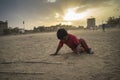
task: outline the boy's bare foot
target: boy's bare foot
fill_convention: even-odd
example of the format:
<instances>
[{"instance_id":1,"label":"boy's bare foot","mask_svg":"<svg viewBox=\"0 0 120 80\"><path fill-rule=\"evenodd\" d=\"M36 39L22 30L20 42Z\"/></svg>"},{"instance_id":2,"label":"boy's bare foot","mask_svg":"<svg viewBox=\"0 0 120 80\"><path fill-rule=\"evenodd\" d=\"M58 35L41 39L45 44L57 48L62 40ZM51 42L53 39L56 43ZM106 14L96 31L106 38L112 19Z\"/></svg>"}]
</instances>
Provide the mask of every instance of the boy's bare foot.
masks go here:
<instances>
[{"instance_id":1,"label":"boy's bare foot","mask_svg":"<svg viewBox=\"0 0 120 80\"><path fill-rule=\"evenodd\" d=\"M91 48L90 47L87 53L90 54L94 54L94 50L93 52Z\"/></svg>"}]
</instances>

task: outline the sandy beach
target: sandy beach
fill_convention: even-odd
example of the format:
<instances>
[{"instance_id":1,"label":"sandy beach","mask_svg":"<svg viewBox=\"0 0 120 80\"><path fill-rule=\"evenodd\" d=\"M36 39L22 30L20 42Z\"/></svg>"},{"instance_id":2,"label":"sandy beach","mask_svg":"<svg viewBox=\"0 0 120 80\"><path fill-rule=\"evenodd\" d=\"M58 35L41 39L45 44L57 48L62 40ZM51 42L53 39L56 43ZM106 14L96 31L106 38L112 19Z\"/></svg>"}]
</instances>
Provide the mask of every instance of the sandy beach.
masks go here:
<instances>
[{"instance_id":1,"label":"sandy beach","mask_svg":"<svg viewBox=\"0 0 120 80\"><path fill-rule=\"evenodd\" d=\"M119 28L117 29L107 29L105 33L101 30L68 30L68 32L73 34L77 36L79 38L84 38L88 44L94 51L96 53L92 54L83 53L80 55L78 55L74 54L65 44L57 56L50 56L51 53L52 55L55 51L58 43L59 42L56 36L56 32L40 33L31 34L19 35L4 36L0 36L0 80L120 80L120 30Z\"/></svg>"}]
</instances>

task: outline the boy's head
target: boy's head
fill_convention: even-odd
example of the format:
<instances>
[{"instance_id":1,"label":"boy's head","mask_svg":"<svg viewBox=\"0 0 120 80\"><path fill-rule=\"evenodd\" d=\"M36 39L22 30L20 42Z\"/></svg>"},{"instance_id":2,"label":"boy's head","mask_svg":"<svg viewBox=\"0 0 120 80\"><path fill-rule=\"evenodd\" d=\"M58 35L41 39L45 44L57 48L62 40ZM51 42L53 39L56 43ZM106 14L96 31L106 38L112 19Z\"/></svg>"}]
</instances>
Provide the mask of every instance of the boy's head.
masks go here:
<instances>
[{"instance_id":1,"label":"boy's head","mask_svg":"<svg viewBox=\"0 0 120 80\"><path fill-rule=\"evenodd\" d=\"M58 30L57 33L57 38L61 40L64 40L68 34L68 32L64 29L62 28Z\"/></svg>"}]
</instances>

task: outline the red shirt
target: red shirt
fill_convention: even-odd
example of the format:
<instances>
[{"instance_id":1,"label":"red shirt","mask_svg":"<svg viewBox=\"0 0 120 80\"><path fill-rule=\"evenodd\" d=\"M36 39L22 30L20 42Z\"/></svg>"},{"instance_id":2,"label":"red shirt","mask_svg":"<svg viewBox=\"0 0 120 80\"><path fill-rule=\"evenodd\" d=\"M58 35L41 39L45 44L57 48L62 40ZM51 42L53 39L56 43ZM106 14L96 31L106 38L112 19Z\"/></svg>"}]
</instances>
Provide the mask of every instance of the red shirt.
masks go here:
<instances>
[{"instance_id":1,"label":"red shirt","mask_svg":"<svg viewBox=\"0 0 120 80\"><path fill-rule=\"evenodd\" d=\"M68 40L66 41L60 40L58 47L59 48L60 48L64 45L62 44L65 44L69 47L74 51L76 51L76 47L78 46L80 42L78 38L75 36L71 34L68 34Z\"/></svg>"}]
</instances>

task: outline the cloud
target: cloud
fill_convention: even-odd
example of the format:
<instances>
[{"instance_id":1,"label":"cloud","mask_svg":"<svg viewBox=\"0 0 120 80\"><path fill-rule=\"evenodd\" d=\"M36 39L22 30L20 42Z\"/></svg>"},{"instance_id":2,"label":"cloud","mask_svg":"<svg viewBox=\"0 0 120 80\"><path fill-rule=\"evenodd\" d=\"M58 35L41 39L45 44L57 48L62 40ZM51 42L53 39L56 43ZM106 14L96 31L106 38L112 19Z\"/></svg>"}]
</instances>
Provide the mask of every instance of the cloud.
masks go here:
<instances>
[{"instance_id":1,"label":"cloud","mask_svg":"<svg viewBox=\"0 0 120 80\"><path fill-rule=\"evenodd\" d=\"M79 7L80 8L76 10L79 12L81 12L87 10L85 9L94 8L101 7L106 6L104 7L114 5L116 4L117 6L118 2L116 1L119 1L120 2L119 0L2 0L4 2L0 2L0 8L1 6L3 7L2 10L3 13L18 13L22 15L34 15L32 16L36 15L47 16L45 15L50 16L52 15L50 14L53 14L57 12L58 13L62 15L64 15L64 12L69 8L75 7Z\"/></svg>"},{"instance_id":2,"label":"cloud","mask_svg":"<svg viewBox=\"0 0 120 80\"><path fill-rule=\"evenodd\" d=\"M75 7L79 6L77 7L79 7L78 11L85 10L91 8L95 8L99 7L97 8L102 7L108 7L116 5L120 6L119 3L120 1L118 0L59 0L59 2L58 0L56 4L59 6L59 5L63 7L65 9Z\"/></svg>"},{"instance_id":3,"label":"cloud","mask_svg":"<svg viewBox=\"0 0 120 80\"><path fill-rule=\"evenodd\" d=\"M55 0L47 0L48 3L55 3L57 1Z\"/></svg>"},{"instance_id":4,"label":"cloud","mask_svg":"<svg viewBox=\"0 0 120 80\"><path fill-rule=\"evenodd\" d=\"M0 0L0 10L1 10L0 14L0 18L6 19L13 20L16 22L16 20L20 20L22 21L23 19L30 22L36 22L34 21L40 22L38 21L43 22L53 22L51 21L55 22L57 20L61 20L62 18L65 14L67 10L71 8L78 7L76 11L76 13L81 13L86 11L90 9L99 8L97 9L101 8L101 10L104 9L106 9L106 13L108 8L109 10L113 7L115 10L119 9L120 5L120 0Z\"/></svg>"}]
</instances>

